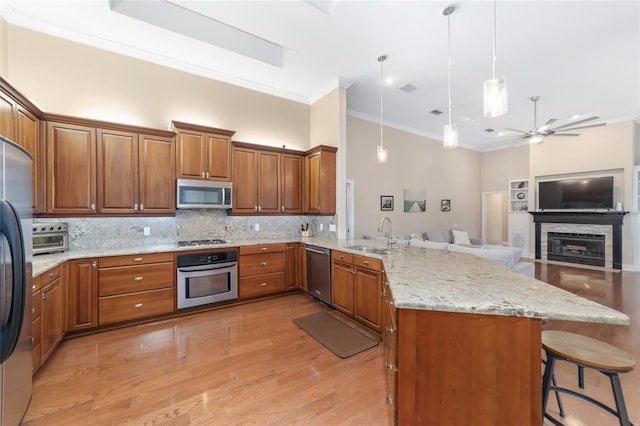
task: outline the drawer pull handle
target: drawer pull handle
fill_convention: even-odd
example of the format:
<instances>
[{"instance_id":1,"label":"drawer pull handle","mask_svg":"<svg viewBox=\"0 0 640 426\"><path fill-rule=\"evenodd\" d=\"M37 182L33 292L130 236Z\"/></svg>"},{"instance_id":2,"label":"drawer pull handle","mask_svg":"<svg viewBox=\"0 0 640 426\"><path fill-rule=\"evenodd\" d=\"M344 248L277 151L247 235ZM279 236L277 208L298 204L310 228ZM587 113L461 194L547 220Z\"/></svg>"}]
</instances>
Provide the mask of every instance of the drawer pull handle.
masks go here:
<instances>
[{"instance_id":1,"label":"drawer pull handle","mask_svg":"<svg viewBox=\"0 0 640 426\"><path fill-rule=\"evenodd\" d=\"M267 262L263 262L262 261L261 266L266 266L267 264Z\"/></svg>"},{"instance_id":2,"label":"drawer pull handle","mask_svg":"<svg viewBox=\"0 0 640 426\"><path fill-rule=\"evenodd\" d=\"M393 369L394 367L393 363L385 362L384 365L385 368L389 369Z\"/></svg>"},{"instance_id":3,"label":"drawer pull handle","mask_svg":"<svg viewBox=\"0 0 640 426\"><path fill-rule=\"evenodd\" d=\"M263 287L266 287L268 285L266 284L268 283L264 282L260 284L262 288Z\"/></svg>"},{"instance_id":4,"label":"drawer pull handle","mask_svg":"<svg viewBox=\"0 0 640 426\"><path fill-rule=\"evenodd\" d=\"M36 285L32 285L32 290L36 290Z\"/></svg>"},{"instance_id":5,"label":"drawer pull handle","mask_svg":"<svg viewBox=\"0 0 640 426\"><path fill-rule=\"evenodd\" d=\"M388 404L392 404L393 402L393 397L391 395L387 395L385 398L385 402Z\"/></svg>"},{"instance_id":6,"label":"drawer pull handle","mask_svg":"<svg viewBox=\"0 0 640 426\"><path fill-rule=\"evenodd\" d=\"M143 303L138 303L134 305L134 308L139 309L143 307Z\"/></svg>"},{"instance_id":7,"label":"drawer pull handle","mask_svg":"<svg viewBox=\"0 0 640 426\"><path fill-rule=\"evenodd\" d=\"M48 295L43 294L42 296L42 300L46 300L48 299Z\"/></svg>"},{"instance_id":8,"label":"drawer pull handle","mask_svg":"<svg viewBox=\"0 0 640 426\"><path fill-rule=\"evenodd\" d=\"M58 276L58 273L57 272L53 272L48 275L53 278L54 277Z\"/></svg>"},{"instance_id":9,"label":"drawer pull handle","mask_svg":"<svg viewBox=\"0 0 640 426\"><path fill-rule=\"evenodd\" d=\"M385 302L389 305L393 305L393 301L391 300L386 300Z\"/></svg>"},{"instance_id":10,"label":"drawer pull handle","mask_svg":"<svg viewBox=\"0 0 640 426\"><path fill-rule=\"evenodd\" d=\"M269 249L266 247L261 247L262 252L263 251L267 251Z\"/></svg>"},{"instance_id":11,"label":"drawer pull handle","mask_svg":"<svg viewBox=\"0 0 640 426\"><path fill-rule=\"evenodd\" d=\"M387 333L392 334L395 330L394 328L390 327L386 327L385 329Z\"/></svg>"},{"instance_id":12,"label":"drawer pull handle","mask_svg":"<svg viewBox=\"0 0 640 426\"><path fill-rule=\"evenodd\" d=\"M140 262L144 259L141 257L137 257L133 259L135 262Z\"/></svg>"},{"instance_id":13,"label":"drawer pull handle","mask_svg":"<svg viewBox=\"0 0 640 426\"><path fill-rule=\"evenodd\" d=\"M133 278L135 279L133 280L137 281L141 281L143 280L143 276L137 276Z\"/></svg>"},{"instance_id":14,"label":"drawer pull handle","mask_svg":"<svg viewBox=\"0 0 640 426\"><path fill-rule=\"evenodd\" d=\"M362 262L366 265L369 265L369 261L364 261Z\"/></svg>"}]
</instances>

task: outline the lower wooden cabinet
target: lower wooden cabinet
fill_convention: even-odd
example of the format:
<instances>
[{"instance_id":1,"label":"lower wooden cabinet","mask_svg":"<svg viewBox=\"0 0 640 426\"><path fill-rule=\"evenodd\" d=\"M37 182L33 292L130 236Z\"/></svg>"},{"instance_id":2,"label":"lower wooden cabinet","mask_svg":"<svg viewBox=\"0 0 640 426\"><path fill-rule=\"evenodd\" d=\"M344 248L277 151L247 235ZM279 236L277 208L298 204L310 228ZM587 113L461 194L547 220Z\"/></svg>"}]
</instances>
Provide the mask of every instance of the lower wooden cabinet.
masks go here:
<instances>
[{"instance_id":1,"label":"lower wooden cabinet","mask_svg":"<svg viewBox=\"0 0 640 426\"><path fill-rule=\"evenodd\" d=\"M125 321L140 319L173 312L175 308L175 267L173 259L173 253L155 253L142 255L105 257L99 259L98 284L98 311L99 325L103 325Z\"/></svg>"},{"instance_id":2,"label":"lower wooden cabinet","mask_svg":"<svg viewBox=\"0 0 640 426\"><path fill-rule=\"evenodd\" d=\"M41 283L41 275L33 278L32 283L32 316L32 367L34 374L41 365L41 318L40 305L41 297L40 293Z\"/></svg>"},{"instance_id":3,"label":"lower wooden cabinet","mask_svg":"<svg viewBox=\"0 0 640 426\"><path fill-rule=\"evenodd\" d=\"M68 298L68 331L75 331L95 328L98 324L97 293L98 279L97 258L70 260L69 267Z\"/></svg>"},{"instance_id":4,"label":"lower wooden cabinet","mask_svg":"<svg viewBox=\"0 0 640 426\"><path fill-rule=\"evenodd\" d=\"M291 290L295 290L303 288L303 259L306 259L304 248L304 244L298 243L288 243L286 246L286 265L285 284L285 288L287 291Z\"/></svg>"},{"instance_id":5,"label":"lower wooden cabinet","mask_svg":"<svg viewBox=\"0 0 640 426\"><path fill-rule=\"evenodd\" d=\"M66 328L66 305L65 301L66 291L66 265L51 268L33 279L32 284L32 361L34 373L45 362L61 341Z\"/></svg>"},{"instance_id":6,"label":"lower wooden cabinet","mask_svg":"<svg viewBox=\"0 0 640 426\"><path fill-rule=\"evenodd\" d=\"M240 247L239 254L239 299L245 299L260 296L278 293L285 291L286 265L286 244L271 244L269 245L246 246Z\"/></svg>"},{"instance_id":7,"label":"lower wooden cabinet","mask_svg":"<svg viewBox=\"0 0 640 426\"><path fill-rule=\"evenodd\" d=\"M381 314L382 264L380 260L334 250L332 250L332 304L335 308L357 320L368 327L379 332L381 328Z\"/></svg>"}]
</instances>

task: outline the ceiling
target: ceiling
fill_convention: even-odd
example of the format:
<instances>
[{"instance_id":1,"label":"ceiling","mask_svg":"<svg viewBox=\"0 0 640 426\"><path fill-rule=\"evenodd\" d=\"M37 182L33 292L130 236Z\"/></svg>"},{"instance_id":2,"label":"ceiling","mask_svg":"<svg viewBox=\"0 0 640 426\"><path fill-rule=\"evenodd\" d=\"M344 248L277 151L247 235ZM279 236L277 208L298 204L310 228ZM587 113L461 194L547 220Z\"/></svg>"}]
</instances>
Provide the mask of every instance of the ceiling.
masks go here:
<instances>
[{"instance_id":1,"label":"ceiling","mask_svg":"<svg viewBox=\"0 0 640 426\"><path fill-rule=\"evenodd\" d=\"M135 19L118 10L136 2L122 0L72 1L68 0L30 1L3 0L0 11L9 23L308 104L312 103L340 84L347 89L348 114L380 123L380 55L387 54L383 74L396 78L393 84L383 86L383 121L387 125L441 140L443 125L447 123L447 19L441 12L452 3L457 9L451 16L452 121L458 125L461 146L481 151L513 146L513 141L495 141L495 135L504 128L530 130L533 126L532 96L538 96L538 127L551 118L559 119L555 126L571 121L571 115L596 115L609 123L640 118L640 1L498 1L496 6L497 50L496 75L508 78L509 112L502 117L487 119L482 116L482 82L492 77L493 2L487 1L442 2L438 1L173 1L147 0ZM205 31L211 23L228 25L212 36ZM159 7L177 7L166 19ZM407 82L416 88L409 93L398 88ZM198 20L180 28L180 21L194 18ZM259 56L274 51L272 60ZM253 45L238 47L246 38ZM444 114L430 114L435 108ZM563 143L559 137L549 143Z\"/></svg>"}]
</instances>

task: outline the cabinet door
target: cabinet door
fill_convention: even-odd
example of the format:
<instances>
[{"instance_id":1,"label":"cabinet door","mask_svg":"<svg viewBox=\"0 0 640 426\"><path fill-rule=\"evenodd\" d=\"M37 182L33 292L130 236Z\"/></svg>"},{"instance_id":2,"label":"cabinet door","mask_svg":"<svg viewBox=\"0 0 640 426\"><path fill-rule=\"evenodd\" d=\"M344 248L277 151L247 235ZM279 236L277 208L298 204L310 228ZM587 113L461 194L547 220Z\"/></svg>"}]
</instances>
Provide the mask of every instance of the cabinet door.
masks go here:
<instances>
[{"instance_id":1,"label":"cabinet door","mask_svg":"<svg viewBox=\"0 0 640 426\"><path fill-rule=\"evenodd\" d=\"M336 154L335 150L328 147L324 147L316 151L308 154L305 158L304 208L306 213L327 214L335 214L336 206Z\"/></svg>"},{"instance_id":2,"label":"cabinet door","mask_svg":"<svg viewBox=\"0 0 640 426\"><path fill-rule=\"evenodd\" d=\"M0 135L4 136L9 139L13 140L15 137L14 133L16 124L15 121L15 103L9 96L2 92L0 92Z\"/></svg>"},{"instance_id":3,"label":"cabinet door","mask_svg":"<svg viewBox=\"0 0 640 426\"><path fill-rule=\"evenodd\" d=\"M233 201L233 213L253 214L257 213L257 205L258 207L257 194L258 190L257 185L257 150L236 147L233 150Z\"/></svg>"},{"instance_id":4,"label":"cabinet door","mask_svg":"<svg viewBox=\"0 0 640 426\"><path fill-rule=\"evenodd\" d=\"M296 273L299 277L300 288L307 292L307 265L306 248L306 244L300 243L297 246L297 264Z\"/></svg>"},{"instance_id":5,"label":"cabinet door","mask_svg":"<svg viewBox=\"0 0 640 426\"><path fill-rule=\"evenodd\" d=\"M381 317L381 273L363 268L356 268L355 280L354 303L354 317L366 325L375 330L380 331Z\"/></svg>"},{"instance_id":6,"label":"cabinet door","mask_svg":"<svg viewBox=\"0 0 640 426\"><path fill-rule=\"evenodd\" d=\"M166 138L140 135L139 144L139 211L147 213L175 213L176 197L175 168L170 165L175 164L175 142L173 138Z\"/></svg>"},{"instance_id":7,"label":"cabinet door","mask_svg":"<svg viewBox=\"0 0 640 426\"><path fill-rule=\"evenodd\" d=\"M258 187L257 196L259 213L279 213L281 209L280 200L280 153L264 152L258 151L258 176L257 183Z\"/></svg>"},{"instance_id":8,"label":"cabinet door","mask_svg":"<svg viewBox=\"0 0 640 426\"><path fill-rule=\"evenodd\" d=\"M138 135L135 133L97 129L98 149L98 208L100 213L135 213L139 210L138 189Z\"/></svg>"},{"instance_id":9,"label":"cabinet door","mask_svg":"<svg viewBox=\"0 0 640 426\"><path fill-rule=\"evenodd\" d=\"M302 157L294 155L282 154L282 166L281 189L281 213L300 214L302 211Z\"/></svg>"},{"instance_id":10,"label":"cabinet door","mask_svg":"<svg viewBox=\"0 0 640 426\"><path fill-rule=\"evenodd\" d=\"M305 211L311 213L319 213L321 208L320 201L320 153L315 153L305 158Z\"/></svg>"},{"instance_id":11,"label":"cabinet door","mask_svg":"<svg viewBox=\"0 0 640 426\"><path fill-rule=\"evenodd\" d=\"M231 143L230 138L213 135L207 135L208 147L208 178L214 180L228 181L231 180Z\"/></svg>"},{"instance_id":12,"label":"cabinet door","mask_svg":"<svg viewBox=\"0 0 640 426\"><path fill-rule=\"evenodd\" d=\"M83 259L71 262L69 271L68 328L71 331L92 328L97 326L97 303L98 299L97 292L98 272L96 259Z\"/></svg>"},{"instance_id":13,"label":"cabinet door","mask_svg":"<svg viewBox=\"0 0 640 426\"><path fill-rule=\"evenodd\" d=\"M354 290L354 269L351 264L334 261L332 263L332 277L331 281L332 285L331 292L331 303L333 307L350 316L353 316Z\"/></svg>"},{"instance_id":14,"label":"cabinet door","mask_svg":"<svg viewBox=\"0 0 640 426\"><path fill-rule=\"evenodd\" d=\"M205 178L207 156L207 152L204 133L188 131L180 131L177 135L177 145L176 172L179 178L201 179Z\"/></svg>"},{"instance_id":15,"label":"cabinet door","mask_svg":"<svg viewBox=\"0 0 640 426\"><path fill-rule=\"evenodd\" d=\"M47 212L65 214L96 214L96 140L95 129L90 127L51 122L47 124Z\"/></svg>"},{"instance_id":16,"label":"cabinet door","mask_svg":"<svg viewBox=\"0 0 640 426\"><path fill-rule=\"evenodd\" d=\"M285 277L285 290L293 290L300 287L299 278L297 260L297 243L291 243L286 245Z\"/></svg>"},{"instance_id":17,"label":"cabinet door","mask_svg":"<svg viewBox=\"0 0 640 426\"><path fill-rule=\"evenodd\" d=\"M41 176L43 176L44 164L42 161L38 143L39 143L39 120L27 110L17 106L17 115L16 142L28 151L32 155L33 161L32 174L33 196L33 212L40 212L44 209L41 201L44 193L42 189Z\"/></svg>"},{"instance_id":18,"label":"cabinet door","mask_svg":"<svg viewBox=\"0 0 640 426\"><path fill-rule=\"evenodd\" d=\"M60 341L62 336L62 305L63 288L60 284L60 277L41 290L42 299L41 304L41 363L44 363Z\"/></svg>"}]
</instances>

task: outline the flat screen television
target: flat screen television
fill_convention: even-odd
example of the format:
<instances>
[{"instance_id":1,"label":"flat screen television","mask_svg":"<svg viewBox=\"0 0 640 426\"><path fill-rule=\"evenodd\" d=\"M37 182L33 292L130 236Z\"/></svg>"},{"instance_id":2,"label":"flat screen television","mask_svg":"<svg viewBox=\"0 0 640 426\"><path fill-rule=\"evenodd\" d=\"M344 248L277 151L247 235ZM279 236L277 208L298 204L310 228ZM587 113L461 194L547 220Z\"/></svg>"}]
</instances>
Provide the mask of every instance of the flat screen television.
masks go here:
<instances>
[{"instance_id":1,"label":"flat screen television","mask_svg":"<svg viewBox=\"0 0 640 426\"><path fill-rule=\"evenodd\" d=\"M539 182L538 191L538 209L543 210L567 210L612 209L614 206L614 193L613 176L604 177L550 181Z\"/></svg>"}]
</instances>

